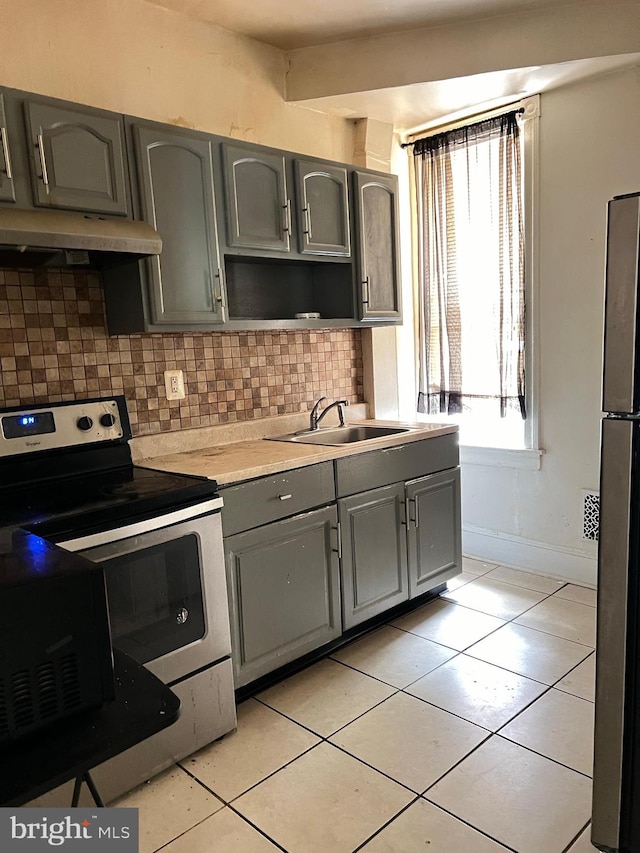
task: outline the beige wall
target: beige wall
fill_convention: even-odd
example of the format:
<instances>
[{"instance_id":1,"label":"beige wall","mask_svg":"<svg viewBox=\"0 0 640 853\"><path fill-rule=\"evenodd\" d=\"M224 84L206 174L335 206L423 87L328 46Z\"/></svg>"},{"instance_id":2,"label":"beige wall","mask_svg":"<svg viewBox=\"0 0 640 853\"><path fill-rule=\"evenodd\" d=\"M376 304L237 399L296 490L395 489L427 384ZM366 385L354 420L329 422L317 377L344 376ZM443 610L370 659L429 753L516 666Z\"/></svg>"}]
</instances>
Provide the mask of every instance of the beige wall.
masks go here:
<instances>
[{"instance_id":1,"label":"beige wall","mask_svg":"<svg viewBox=\"0 0 640 853\"><path fill-rule=\"evenodd\" d=\"M540 471L470 465L463 468L463 520L476 554L594 583L596 544L582 539L582 489L598 489L606 204L613 195L640 190L640 69L633 69L543 94L540 124L540 268L539 309L540 371L540 442L545 451Z\"/></svg>"},{"instance_id":2,"label":"beige wall","mask_svg":"<svg viewBox=\"0 0 640 853\"><path fill-rule=\"evenodd\" d=\"M0 84L165 122L169 122L349 163L353 157L353 122L284 103L285 57L280 50L137 0L0 0Z\"/></svg>"}]
</instances>

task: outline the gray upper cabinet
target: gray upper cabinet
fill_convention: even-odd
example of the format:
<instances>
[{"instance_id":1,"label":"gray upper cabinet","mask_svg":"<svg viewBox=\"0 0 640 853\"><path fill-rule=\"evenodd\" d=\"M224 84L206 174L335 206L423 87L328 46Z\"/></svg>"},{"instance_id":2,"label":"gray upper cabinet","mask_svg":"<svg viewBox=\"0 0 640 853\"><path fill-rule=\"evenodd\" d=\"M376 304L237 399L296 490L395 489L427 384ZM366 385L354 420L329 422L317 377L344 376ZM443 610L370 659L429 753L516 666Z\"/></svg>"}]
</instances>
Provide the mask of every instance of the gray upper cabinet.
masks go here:
<instances>
[{"instance_id":1,"label":"gray upper cabinet","mask_svg":"<svg viewBox=\"0 0 640 853\"><path fill-rule=\"evenodd\" d=\"M299 250L301 254L314 254L340 256L349 256L351 252L350 239L347 173L345 168L297 159L294 163L296 191L296 207L298 220Z\"/></svg>"},{"instance_id":2,"label":"gray upper cabinet","mask_svg":"<svg viewBox=\"0 0 640 853\"><path fill-rule=\"evenodd\" d=\"M226 320L224 283L217 241L211 143L199 134L153 125L136 125L133 130L143 218L156 228L163 242L162 254L146 259L151 320L154 324L203 325L221 324Z\"/></svg>"},{"instance_id":3,"label":"gray upper cabinet","mask_svg":"<svg viewBox=\"0 0 640 853\"><path fill-rule=\"evenodd\" d=\"M123 120L120 116L80 107L66 108L44 102L25 101L24 107L34 191L35 205L99 213L128 215L128 180L125 166Z\"/></svg>"},{"instance_id":4,"label":"gray upper cabinet","mask_svg":"<svg viewBox=\"0 0 640 853\"><path fill-rule=\"evenodd\" d=\"M412 598L437 586L461 572L461 525L460 474L459 467L407 482L406 487L408 510L407 528L408 535L410 597Z\"/></svg>"},{"instance_id":5,"label":"gray upper cabinet","mask_svg":"<svg viewBox=\"0 0 640 853\"><path fill-rule=\"evenodd\" d=\"M354 175L356 224L358 236L357 266L360 292L361 316L362 320L382 320L397 321L401 319L399 263L399 239L397 185L397 178L392 175L387 176L357 171Z\"/></svg>"},{"instance_id":6,"label":"gray upper cabinet","mask_svg":"<svg viewBox=\"0 0 640 853\"><path fill-rule=\"evenodd\" d=\"M291 204L287 191L285 160L283 155L259 149L222 144L226 201L227 241L229 246L242 248L275 250L289 252L292 225Z\"/></svg>"},{"instance_id":7,"label":"gray upper cabinet","mask_svg":"<svg viewBox=\"0 0 640 853\"><path fill-rule=\"evenodd\" d=\"M0 202L15 202L15 192L9 145L8 130L5 113L4 104L4 96L0 93Z\"/></svg>"}]
</instances>

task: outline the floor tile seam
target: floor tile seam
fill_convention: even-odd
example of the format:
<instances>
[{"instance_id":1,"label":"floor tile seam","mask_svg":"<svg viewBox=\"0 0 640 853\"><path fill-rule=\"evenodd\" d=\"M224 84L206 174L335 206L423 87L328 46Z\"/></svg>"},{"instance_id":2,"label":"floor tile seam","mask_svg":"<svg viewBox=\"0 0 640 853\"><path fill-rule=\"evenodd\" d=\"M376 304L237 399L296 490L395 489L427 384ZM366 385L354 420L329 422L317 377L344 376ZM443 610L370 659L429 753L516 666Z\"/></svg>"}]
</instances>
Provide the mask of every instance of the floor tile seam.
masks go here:
<instances>
[{"instance_id":1,"label":"floor tile seam","mask_svg":"<svg viewBox=\"0 0 640 853\"><path fill-rule=\"evenodd\" d=\"M514 713L514 716L500 725L496 730L490 729L486 726L481 724L449 709L441 707L434 702L407 692L406 689L402 691L411 698L417 699L422 702L461 720L461 721L466 722L486 731L490 734L495 734L511 722L524 710L548 692L548 690L545 690L532 700L522 709Z\"/></svg>"},{"instance_id":2,"label":"floor tile seam","mask_svg":"<svg viewBox=\"0 0 640 853\"><path fill-rule=\"evenodd\" d=\"M404 690L404 687L398 687L398 686L385 681L381 678L359 669L353 664L331 658L335 662L340 664L351 670L368 677L396 691L396 692ZM443 647L455 653L449 660L450 660L457 656L459 653L449 647ZM429 670L414 680L418 680L431 672L433 670ZM444 661L433 668L436 669L448 661ZM410 684L414 683L413 681L408 683Z\"/></svg>"},{"instance_id":3,"label":"floor tile seam","mask_svg":"<svg viewBox=\"0 0 640 853\"><path fill-rule=\"evenodd\" d=\"M430 785L421 793L421 796L427 799L426 794L429 791L450 773L473 754L481 747L488 742L491 738L495 736L493 732L487 731L487 737L477 744L468 752L456 761Z\"/></svg>"},{"instance_id":4,"label":"floor tile seam","mask_svg":"<svg viewBox=\"0 0 640 853\"><path fill-rule=\"evenodd\" d=\"M546 635L551 636L579 645L583 646L591 651L595 651L595 646L588 644L588 643L573 639L554 633L549 630L544 630L540 628L522 624L516 621L524 614L520 614L520 615L509 621L520 627L526 628L529 630L533 630Z\"/></svg>"},{"instance_id":5,"label":"floor tile seam","mask_svg":"<svg viewBox=\"0 0 640 853\"><path fill-rule=\"evenodd\" d=\"M411 698L416 699L434 708L450 715L464 722L470 723L478 728L483 730L490 734L495 733L491 729L465 717L460 714L445 708L443 708L432 701L408 692L407 693L408 688L404 688L401 692Z\"/></svg>"},{"instance_id":6,"label":"floor tile seam","mask_svg":"<svg viewBox=\"0 0 640 853\"><path fill-rule=\"evenodd\" d=\"M243 796L255 788L275 775L282 770L326 741L326 738L320 738L318 742L309 747L281 765L251 785L240 793L227 800L223 799L221 795L215 793L209 785L190 771L185 771L201 786L208 792L212 794L225 806L230 806Z\"/></svg>"},{"instance_id":7,"label":"floor tile seam","mask_svg":"<svg viewBox=\"0 0 640 853\"><path fill-rule=\"evenodd\" d=\"M183 832L180 833L173 838L154 850L154 853L158 853L167 848L171 844L184 836L224 809L227 805L223 803L222 808L198 821Z\"/></svg>"},{"instance_id":8,"label":"floor tile seam","mask_svg":"<svg viewBox=\"0 0 640 853\"><path fill-rule=\"evenodd\" d=\"M592 604L582 601L577 601L574 599L559 595L558 593L554 593L555 597L563 601L568 601L572 603L579 604L587 607L591 607L593 609L597 609L597 604Z\"/></svg>"},{"instance_id":9,"label":"floor tile seam","mask_svg":"<svg viewBox=\"0 0 640 853\"><path fill-rule=\"evenodd\" d=\"M247 817L241 813L229 803L227 806L234 814L245 822L261 835L274 845L279 850L283 853L289 853L289 851L273 838L266 833L262 828L255 824Z\"/></svg>"},{"instance_id":10,"label":"floor tile seam","mask_svg":"<svg viewBox=\"0 0 640 853\"><path fill-rule=\"evenodd\" d=\"M547 685L545 690L538 696L519 711L510 720L506 722L497 729L494 734L498 735L504 728L512 723L536 702L545 696L553 689L552 685ZM517 742L503 736L503 739L508 740L513 743Z\"/></svg>"},{"instance_id":11,"label":"floor tile seam","mask_svg":"<svg viewBox=\"0 0 640 853\"><path fill-rule=\"evenodd\" d=\"M259 698L258 696L250 697L265 707L282 717L286 720L296 725L307 732L322 740L327 738L323 735L312 729L308 726L300 722L289 716L284 712L270 705L264 700Z\"/></svg>"},{"instance_id":12,"label":"floor tile seam","mask_svg":"<svg viewBox=\"0 0 640 853\"><path fill-rule=\"evenodd\" d=\"M502 738L501 739L513 745L518 746L536 755L568 770L586 779L590 782L592 781L592 776L570 766L557 759L555 759L536 750L531 747L527 746L509 738L499 733L495 733L493 736Z\"/></svg>"},{"instance_id":13,"label":"floor tile seam","mask_svg":"<svg viewBox=\"0 0 640 853\"><path fill-rule=\"evenodd\" d=\"M451 816L465 825L476 831L490 840L498 844L507 851L511 853L519 853L519 851L511 847L510 845L494 836L490 835L487 831L481 829L459 815L446 808L441 804L429 799L425 793L420 798ZM468 851L468 853L472 853L472 851Z\"/></svg>"},{"instance_id":14,"label":"floor tile seam","mask_svg":"<svg viewBox=\"0 0 640 853\"><path fill-rule=\"evenodd\" d=\"M371 764L362 758L351 753L345 748L337 744L327 740L328 745L333 747L345 755L397 785L401 787L414 796L414 798L420 798L422 791L416 791L408 786L406 783L401 782L386 772Z\"/></svg>"},{"instance_id":15,"label":"floor tile seam","mask_svg":"<svg viewBox=\"0 0 640 853\"><path fill-rule=\"evenodd\" d=\"M547 687L552 686L538 678L535 678L529 675L512 670L505 666L476 657L468 651L477 643L468 647L463 651L459 653L459 654L478 662L483 663L501 670L510 674L520 677L537 684L540 684ZM441 666L455 659L452 658L444 662ZM426 673L428 676L430 673ZM412 682L413 685L416 682Z\"/></svg>"},{"instance_id":16,"label":"floor tile seam","mask_svg":"<svg viewBox=\"0 0 640 853\"><path fill-rule=\"evenodd\" d=\"M405 812L421 799L420 795L416 795L414 799L410 802L378 829L369 836L359 845L354 849L353 853L358 853L377 836L381 833L395 821Z\"/></svg>"},{"instance_id":17,"label":"floor tile seam","mask_svg":"<svg viewBox=\"0 0 640 853\"><path fill-rule=\"evenodd\" d=\"M589 826L592 820L589 820L580 830L567 846L563 849L562 853L569 853L572 847ZM593 848L594 850L597 848Z\"/></svg>"},{"instance_id":18,"label":"floor tile seam","mask_svg":"<svg viewBox=\"0 0 640 853\"><path fill-rule=\"evenodd\" d=\"M543 593L536 590L537 594L544 596L541 599L517 614L511 617L507 617L499 616L496 614L474 608L467 605L459 605L462 606L467 606L467 609L473 610L495 618L502 619L506 622L510 622L522 616L548 599L554 596L556 593ZM516 590L523 589L512 584L504 583L496 580L495 583L500 583L504 586L508 587L509 586L514 587ZM459 604L453 599L447 598L445 593L442 597L446 600L456 604Z\"/></svg>"},{"instance_id":19,"label":"floor tile seam","mask_svg":"<svg viewBox=\"0 0 640 853\"><path fill-rule=\"evenodd\" d=\"M586 657L576 664L564 675L550 686L563 692L594 704L594 700L584 699L584 697L573 694L568 691L558 687L558 684L578 668L595 655L595 648Z\"/></svg>"},{"instance_id":20,"label":"floor tile seam","mask_svg":"<svg viewBox=\"0 0 640 853\"><path fill-rule=\"evenodd\" d=\"M337 729L325 735L319 733L305 726L283 712L268 705L264 701L263 703L272 710L275 711L288 720L300 726L319 738L325 741L368 713L402 691L403 690L378 679L374 679L385 686L391 688L393 692L359 714ZM357 670L353 670L361 674L367 675Z\"/></svg>"}]
</instances>

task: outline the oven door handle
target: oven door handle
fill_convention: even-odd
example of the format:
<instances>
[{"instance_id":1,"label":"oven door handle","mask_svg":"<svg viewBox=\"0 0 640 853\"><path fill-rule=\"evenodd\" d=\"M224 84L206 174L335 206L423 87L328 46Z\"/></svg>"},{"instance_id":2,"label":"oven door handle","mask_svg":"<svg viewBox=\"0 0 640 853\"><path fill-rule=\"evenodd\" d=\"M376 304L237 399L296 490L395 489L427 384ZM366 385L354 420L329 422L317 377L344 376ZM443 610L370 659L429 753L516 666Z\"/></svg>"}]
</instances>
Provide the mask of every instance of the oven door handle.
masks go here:
<instances>
[{"instance_id":1,"label":"oven door handle","mask_svg":"<svg viewBox=\"0 0 640 853\"><path fill-rule=\"evenodd\" d=\"M145 534L182 522L197 518L203 515L219 511L223 505L223 500L220 496L176 511L163 513L155 517L121 527L112 528L105 531L81 537L56 543L60 547L73 552L82 551L103 545Z\"/></svg>"}]
</instances>

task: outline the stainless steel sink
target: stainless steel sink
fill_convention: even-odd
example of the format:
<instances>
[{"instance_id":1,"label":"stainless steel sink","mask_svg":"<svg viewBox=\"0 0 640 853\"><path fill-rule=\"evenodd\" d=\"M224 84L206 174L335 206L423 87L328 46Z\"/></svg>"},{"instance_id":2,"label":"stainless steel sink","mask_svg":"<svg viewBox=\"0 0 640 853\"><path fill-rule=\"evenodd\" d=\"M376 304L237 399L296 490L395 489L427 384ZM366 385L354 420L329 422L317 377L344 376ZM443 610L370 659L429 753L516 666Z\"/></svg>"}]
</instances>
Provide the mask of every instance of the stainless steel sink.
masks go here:
<instances>
[{"instance_id":1,"label":"stainless steel sink","mask_svg":"<svg viewBox=\"0 0 640 853\"><path fill-rule=\"evenodd\" d=\"M269 437L269 440L336 446L369 440L370 439L396 435L409 432L409 428L363 425L357 426L351 425L349 426L305 431L279 436Z\"/></svg>"}]
</instances>

